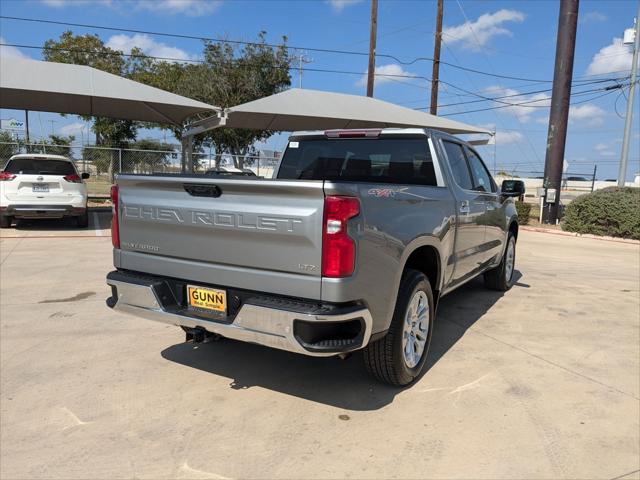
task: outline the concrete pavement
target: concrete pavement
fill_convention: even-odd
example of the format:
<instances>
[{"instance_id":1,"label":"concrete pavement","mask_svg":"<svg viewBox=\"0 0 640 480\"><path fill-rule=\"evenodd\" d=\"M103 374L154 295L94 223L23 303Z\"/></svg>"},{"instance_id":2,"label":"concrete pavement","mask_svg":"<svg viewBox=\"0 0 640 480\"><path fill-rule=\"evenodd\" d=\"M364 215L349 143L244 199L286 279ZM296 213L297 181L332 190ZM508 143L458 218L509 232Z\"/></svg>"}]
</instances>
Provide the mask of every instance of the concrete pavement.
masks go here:
<instances>
[{"instance_id":1,"label":"concrete pavement","mask_svg":"<svg viewBox=\"0 0 640 480\"><path fill-rule=\"evenodd\" d=\"M640 247L633 245L523 231L518 243L518 284L505 295L485 290L478 280L442 299L427 373L411 387L400 391L368 379L358 354L347 360L310 358L227 340L199 345L184 344L180 329L114 313L103 304L109 294L103 278L111 268L111 248L106 214L79 238L57 238L72 234L47 225L23 238L8 238L4 230L0 239L0 478L607 478L640 478L640 291Z\"/></svg>"}]
</instances>

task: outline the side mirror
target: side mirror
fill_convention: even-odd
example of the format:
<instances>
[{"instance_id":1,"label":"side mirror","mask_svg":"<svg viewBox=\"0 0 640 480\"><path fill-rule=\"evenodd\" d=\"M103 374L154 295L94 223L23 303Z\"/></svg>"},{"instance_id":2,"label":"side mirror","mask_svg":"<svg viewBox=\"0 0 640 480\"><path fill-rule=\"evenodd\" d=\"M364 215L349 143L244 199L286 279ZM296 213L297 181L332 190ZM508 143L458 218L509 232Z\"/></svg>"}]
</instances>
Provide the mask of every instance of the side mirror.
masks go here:
<instances>
[{"instance_id":1,"label":"side mirror","mask_svg":"<svg viewBox=\"0 0 640 480\"><path fill-rule=\"evenodd\" d=\"M84 181L85 180L89 178L90 178L90 174L85 172L83 173L81 173L81 177Z\"/></svg>"},{"instance_id":2,"label":"side mirror","mask_svg":"<svg viewBox=\"0 0 640 480\"><path fill-rule=\"evenodd\" d=\"M503 180L501 188L501 193L503 197L520 197L524 196L525 192L525 186L524 181L520 180Z\"/></svg>"}]
</instances>

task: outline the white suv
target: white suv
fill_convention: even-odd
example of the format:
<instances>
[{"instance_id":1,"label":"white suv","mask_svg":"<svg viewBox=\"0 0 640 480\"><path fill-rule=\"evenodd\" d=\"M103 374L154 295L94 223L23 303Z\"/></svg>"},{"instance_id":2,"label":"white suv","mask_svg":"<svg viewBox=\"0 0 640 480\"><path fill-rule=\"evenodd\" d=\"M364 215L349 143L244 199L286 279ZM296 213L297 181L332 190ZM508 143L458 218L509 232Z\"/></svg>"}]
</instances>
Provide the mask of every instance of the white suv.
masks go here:
<instances>
[{"instance_id":1,"label":"white suv","mask_svg":"<svg viewBox=\"0 0 640 480\"><path fill-rule=\"evenodd\" d=\"M79 228L88 227L87 198L87 190L83 180L89 177L88 172L79 175L72 161L64 156L41 154L19 154L11 157L0 174L0 228L10 228L14 219L26 219L75 217Z\"/></svg>"}]
</instances>

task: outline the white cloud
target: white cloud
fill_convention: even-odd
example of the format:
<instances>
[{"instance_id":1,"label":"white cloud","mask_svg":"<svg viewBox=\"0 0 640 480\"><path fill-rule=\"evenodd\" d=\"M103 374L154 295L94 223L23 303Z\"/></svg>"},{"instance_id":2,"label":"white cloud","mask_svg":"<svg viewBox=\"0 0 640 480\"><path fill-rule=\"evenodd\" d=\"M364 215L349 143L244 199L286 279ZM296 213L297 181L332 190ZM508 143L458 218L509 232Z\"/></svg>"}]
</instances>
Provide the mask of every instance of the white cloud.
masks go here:
<instances>
[{"instance_id":1,"label":"white cloud","mask_svg":"<svg viewBox=\"0 0 640 480\"><path fill-rule=\"evenodd\" d=\"M503 145L521 143L524 139L523 134L517 131L497 131L495 135L495 140L497 145Z\"/></svg>"},{"instance_id":2,"label":"white cloud","mask_svg":"<svg viewBox=\"0 0 640 480\"><path fill-rule=\"evenodd\" d=\"M96 4L100 4L104 5L109 6L113 5L113 0L40 0L44 5L55 8L63 8L69 6L85 6L90 3Z\"/></svg>"},{"instance_id":3,"label":"white cloud","mask_svg":"<svg viewBox=\"0 0 640 480\"><path fill-rule=\"evenodd\" d=\"M327 0L327 1L335 11L340 12L347 7L353 5L357 4L362 2L362 0Z\"/></svg>"},{"instance_id":4,"label":"white cloud","mask_svg":"<svg viewBox=\"0 0 640 480\"><path fill-rule=\"evenodd\" d=\"M137 4L140 8L157 13L182 14L189 16L205 16L213 13L221 6L221 1L217 0L138 0Z\"/></svg>"},{"instance_id":5,"label":"white cloud","mask_svg":"<svg viewBox=\"0 0 640 480\"><path fill-rule=\"evenodd\" d=\"M608 144L603 143L599 143L594 146L594 148L601 156L612 157L610 156L615 156L616 154L611 148Z\"/></svg>"},{"instance_id":6,"label":"white cloud","mask_svg":"<svg viewBox=\"0 0 640 480\"><path fill-rule=\"evenodd\" d=\"M222 0L122 0L117 2L113 0L40 0L45 5L55 8L63 8L69 6L81 6L85 7L89 4L93 5L100 4L120 9L140 9L162 14L183 14L187 16L202 16L212 14L220 7Z\"/></svg>"},{"instance_id":7,"label":"white cloud","mask_svg":"<svg viewBox=\"0 0 640 480\"><path fill-rule=\"evenodd\" d=\"M602 108L590 103L580 104L582 105L571 106L569 112L569 121L586 121L587 125L592 126L602 126L604 123L604 117L606 113Z\"/></svg>"},{"instance_id":8,"label":"white cloud","mask_svg":"<svg viewBox=\"0 0 640 480\"><path fill-rule=\"evenodd\" d=\"M65 125L57 129L57 133L64 136L70 136L79 137L83 131L86 133L90 130L86 124L79 122L69 124Z\"/></svg>"},{"instance_id":9,"label":"white cloud","mask_svg":"<svg viewBox=\"0 0 640 480\"><path fill-rule=\"evenodd\" d=\"M627 71L631 69L632 59L632 49L630 45L624 45L621 38L613 38L612 43L599 50L594 56L587 69L587 75L594 75L623 71Z\"/></svg>"},{"instance_id":10,"label":"white cloud","mask_svg":"<svg viewBox=\"0 0 640 480\"><path fill-rule=\"evenodd\" d=\"M405 71L399 64L389 64L385 65L376 66L374 71L375 73L375 86L393 81L398 76L415 76L411 72ZM367 73L365 72L363 76L356 83L357 86L365 86L367 83ZM398 80L407 80L401 78Z\"/></svg>"},{"instance_id":11,"label":"white cloud","mask_svg":"<svg viewBox=\"0 0 640 480\"><path fill-rule=\"evenodd\" d=\"M522 142L525 138L523 134L515 130L510 130L508 131L496 129L496 124L491 123L479 125L488 130L495 132L495 141L496 145L503 145L514 144ZM486 135L473 135L468 139L473 140L486 140Z\"/></svg>"},{"instance_id":12,"label":"white cloud","mask_svg":"<svg viewBox=\"0 0 640 480\"><path fill-rule=\"evenodd\" d=\"M580 16L580 21L583 23L590 23L603 22L608 20L607 16L598 11L591 11L584 14Z\"/></svg>"},{"instance_id":13,"label":"white cloud","mask_svg":"<svg viewBox=\"0 0 640 480\"><path fill-rule=\"evenodd\" d=\"M144 34L137 34L130 36L123 34L111 36L106 43L106 46L115 50L119 50L128 53L135 47L139 48L146 54L150 56L174 59L178 60L189 60L193 58L185 51L176 47L172 47L160 42L157 42L148 35Z\"/></svg>"},{"instance_id":14,"label":"white cloud","mask_svg":"<svg viewBox=\"0 0 640 480\"><path fill-rule=\"evenodd\" d=\"M512 36L511 31L501 25L507 22L522 22L525 18L523 13L514 10L502 9L496 12L484 14L474 21L468 21L460 25L445 27L443 33L445 41L450 44L459 42L471 50L478 51L490 41L494 36L503 35Z\"/></svg>"},{"instance_id":15,"label":"white cloud","mask_svg":"<svg viewBox=\"0 0 640 480\"><path fill-rule=\"evenodd\" d=\"M495 103L491 106L505 107L498 110L514 116L522 123L527 123L533 114L540 110L541 107L550 107L550 96L545 93L539 93L531 95L523 95L517 90L510 88L506 88L499 86L492 86L485 89L484 93L493 98L500 97L498 101L503 103ZM504 106L505 103L514 104L513 106Z\"/></svg>"},{"instance_id":16,"label":"white cloud","mask_svg":"<svg viewBox=\"0 0 640 480\"><path fill-rule=\"evenodd\" d=\"M32 58L22 52L16 47L4 46L0 46L0 56L5 58L18 59L30 59ZM0 43L7 43L4 37L0 37Z\"/></svg>"}]
</instances>

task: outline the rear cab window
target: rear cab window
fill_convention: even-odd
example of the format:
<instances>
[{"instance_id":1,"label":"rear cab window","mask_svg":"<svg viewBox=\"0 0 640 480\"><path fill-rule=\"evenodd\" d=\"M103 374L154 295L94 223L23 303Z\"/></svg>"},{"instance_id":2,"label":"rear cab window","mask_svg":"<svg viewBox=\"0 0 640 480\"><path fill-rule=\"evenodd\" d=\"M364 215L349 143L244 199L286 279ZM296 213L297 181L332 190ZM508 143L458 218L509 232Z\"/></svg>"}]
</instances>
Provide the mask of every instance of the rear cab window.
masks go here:
<instances>
[{"instance_id":1,"label":"rear cab window","mask_svg":"<svg viewBox=\"0 0 640 480\"><path fill-rule=\"evenodd\" d=\"M74 166L71 162L63 160L26 158L17 158L9 160L3 171L14 174L57 175L63 176L77 174Z\"/></svg>"},{"instance_id":2,"label":"rear cab window","mask_svg":"<svg viewBox=\"0 0 640 480\"><path fill-rule=\"evenodd\" d=\"M442 143L445 150L452 173L455 181L458 186L466 190L473 190L474 186L471 173L461 144L443 139Z\"/></svg>"},{"instance_id":3,"label":"rear cab window","mask_svg":"<svg viewBox=\"0 0 640 480\"><path fill-rule=\"evenodd\" d=\"M367 183L412 184L437 186L437 180L427 138L423 136L407 138L393 136L376 138L338 138L298 137L296 141L292 141L284 154L277 177L278 179L299 180L319 180L352 181Z\"/></svg>"}]
</instances>

